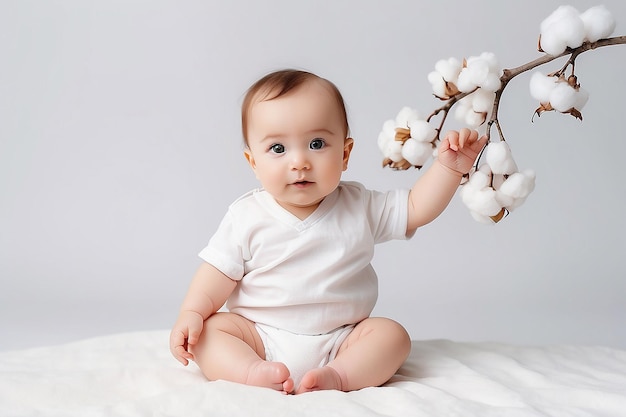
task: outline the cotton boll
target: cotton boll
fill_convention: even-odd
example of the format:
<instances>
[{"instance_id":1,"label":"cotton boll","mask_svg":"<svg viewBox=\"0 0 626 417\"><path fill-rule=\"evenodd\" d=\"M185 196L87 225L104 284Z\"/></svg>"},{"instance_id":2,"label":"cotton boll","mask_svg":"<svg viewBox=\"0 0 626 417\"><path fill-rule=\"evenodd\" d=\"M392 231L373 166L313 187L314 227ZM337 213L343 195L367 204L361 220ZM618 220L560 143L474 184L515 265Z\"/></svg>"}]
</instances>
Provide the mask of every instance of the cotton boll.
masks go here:
<instances>
[{"instance_id":1,"label":"cotton boll","mask_svg":"<svg viewBox=\"0 0 626 417\"><path fill-rule=\"evenodd\" d=\"M526 200L529 195L535 188L535 180L536 176L533 170L525 170L522 172L518 172L508 177L508 178L502 185L498 191L498 193L501 199L510 198L513 200L505 206L507 210L512 211L521 206Z\"/></svg>"},{"instance_id":2,"label":"cotton boll","mask_svg":"<svg viewBox=\"0 0 626 417\"><path fill-rule=\"evenodd\" d=\"M439 60L435 65L435 71L446 81L451 82L455 82L461 70L462 66L461 62L455 58L451 57L452 58Z\"/></svg>"},{"instance_id":3,"label":"cotton boll","mask_svg":"<svg viewBox=\"0 0 626 417\"><path fill-rule=\"evenodd\" d=\"M567 44L566 40L562 38L552 31L551 31L541 33L540 44L542 50L546 53L553 56L557 56L563 53L567 48Z\"/></svg>"},{"instance_id":4,"label":"cotton boll","mask_svg":"<svg viewBox=\"0 0 626 417\"><path fill-rule=\"evenodd\" d=\"M437 134L437 130L429 123L425 120L414 120L409 123L410 134L413 139L420 142L426 142L430 143L436 138Z\"/></svg>"},{"instance_id":5,"label":"cotton boll","mask_svg":"<svg viewBox=\"0 0 626 417\"><path fill-rule=\"evenodd\" d=\"M471 109L465 114L465 122L469 127L476 128L482 125L486 121L487 113L483 112L477 112Z\"/></svg>"},{"instance_id":6,"label":"cotton boll","mask_svg":"<svg viewBox=\"0 0 626 417\"><path fill-rule=\"evenodd\" d=\"M492 92L497 91L501 86L500 78L503 73L495 56L493 53L484 52L479 56L472 56L467 59L465 68L462 69L458 77L457 84L458 89L463 92L470 92L478 86Z\"/></svg>"},{"instance_id":7,"label":"cotton boll","mask_svg":"<svg viewBox=\"0 0 626 417\"><path fill-rule=\"evenodd\" d=\"M489 165L485 163L481 164L478 170L478 172L480 172L486 175L487 175L490 179L493 174Z\"/></svg>"},{"instance_id":8,"label":"cotton boll","mask_svg":"<svg viewBox=\"0 0 626 417\"><path fill-rule=\"evenodd\" d=\"M575 109L579 110L579 111L583 109L589 98L589 92L581 88L579 88L576 94L576 98L574 106Z\"/></svg>"},{"instance_id":9,"label":"cotton boll","mask_svg":"<svg viewBox=\"0 0 626 417\"><path fill-rule=\"evenodd\" d=\"M486 77L482 84L480 85L481 89L483 89L490 92L495 92L501 88L501 83L500 76L494 73L490 72Z\"/></svg>"},{"instance_id":10,"label":"cotton boll","mask_svg":"<svg viewBox=\"0 0 626 417\"><path fill-rule=\"evenodd\" d=\"M546 103L550 102L550 94L556 86L556 77L551 76L547 76L540 72L536 70L533 74L530 81L530 92L532 97L537 100L541 103Z\"/></svg>"},{"instance_id":11,"label":"cotton boll","mask_svg":"<svg viewBox=\"0 0 626 417\"><path fill-rule=\"evenodd\" d=\"M487 63L490 72L491 72L497 75L501 75L501 71L499 63L494 53L488 52L484 52L478 57L482 60Z\"/></svg>"},{"instance_id":12,"label":"cotton boll","mask_svg":"<svg viewBox=\"0 0 626 417\"><path fill-rule=\"evenodd\" d=\"M412 108L408 107L403 107L400 111L396 117L395 122L397 127L407 128L410 121L420 119L420 116L418 111Z\"/></svg>"},{"instance_id":13,"label":"cotton boll","mask_svg":"<svg viewBox=\"0 0 626 417\"><path fill-rule=\"evenodd\" d=\"M550 95L549 101L554 109L560 112L566 112L575 107L576 101L576 90L567 83L565 82L559 82L556 86L552 91Z\"/></svg>"},{"instance_id":14,"label":"cotton boll","mask_svg":"<svg viewBox=\"0 0 626 417\"><path fill-rule=\"evenodd\" d=\"M387 145L390 141L394 140L395 136L395 120L387 120L383 125L382 131L379 134L377 142L379 148L381 152L385 153Z\"/></svg>"},{"instance_id":15,"label":"cotton boll","mask_svg":"<svg viewBox=\"0 0 626 417\"><path fill-rule=\"evenodd\" d=\"M495 98L495 93L485 90L481 88L476 91L467 97L471 99L472 109L477 112L483 112L487 113L492 109Z\"/></svg>"},{"instance_id":16,"label":"cotton boll","mask_svg":"<svg viewBox=\"0 0 626 417\"><path fill-rule=\"evenodd\" d=\"M616 26L616 22L611 12L601 5L599 6L591 7L581 14L580 17L584 25L586 39L591 42L595 42L601 39L608 38L613 32Z\"/></svg>"},{"instance_id":17,"label":"cotton boll","mask_svg":"<svg viewBox=\"0 0 626 417\"><path fill-rule=\"evenodd\" d=\"M553 55L557 55L564 51L565 48L559 52L555 53L550 52L545 48L549 45L544 45L544 42L551 44L559 39L568 47L575 48L581 45L585 38L585 27L578 10L571 6L565 5L558 8L541 23L541 46L544 51Z\"/></svg>"},{"instance_id":18,"label":"cotton boll","mask_svg":"<svg viewBox=\"0 0 626 417\"><path fill-rule=\"evenodd\" d=\"M471 75L472 79L476 85L481 85L486 78L490 72L489 61L485 60L480 57L470 57L467 62L467 69Z\"/></svg>"},{"instance_id":19,"label":"cotton boll","mask_svg":"<svg viewBox=\"0 0 626 417\"><path fill-rule=\"evenodd\" d=\"M388 142L383 152L384 156L390 159L394 162L399 162L403 160L402 151L402 142L393 140Z\"/></svg>"},{"instance_id":20,"label":"cotton boll","mask_svg":"<svg viewBox=\"0 0 626 417\"><path fill-rule=\"evenodd\" d=\"M458 77L456 85L459 90L460 91L465 93L473 91L478 85L473 81L473 76L470 69L466 66L460 73Z\"/></svg>"},{"instance_id":21,"label":"cotton boll","mask_svg":"<svg viewBox=\"0 0 626 417\"><path fill-rule=\"evenodd\" d=\"M487 112L478 112L474 110L473 105L473 100L472 96L481 90L479 90L474 93L467 96L462 99L457 103L457 107L455 113L455 118L459 121L471 127L477 127L481 125L485 122L487 116Z\"/></svg>"},{"instance_id":22,"label":"cotton boll","mask_svg":"<svg viewBox=\"0 0 626 417\"><path fill-rule=\"evenodd\" d=\"M412 139L408 139L402 147L401 153L403 158L413 165L421 167L428 161L432 154L432 146L430 143L420 142L416 140Z\"/></svg>"},{"instance_id":23,"label":"cotton boll","mask_svg":"<svg viewBox=\"0 0 626 417\"><path fill-rule=\"evenodd\" d=\"M456 120L465 123L466 116L468 112L472 112L473 110L471 100L467 96L462 99L456 103L455 116Z\"/></svg>"},{"instance_id":24,"label":"cotton boll","mask_svg":"<svg viewBox=\"0 0 626 417\"><path fill-rule=\"evenodd\" d=\"M512 174L518 170L517 166L514 160L509 146L504 140L499 142L492 142L487 145L486 152L486 161L494 174Z\"/></svg>"},{"instance_id":25,"label":"cotton boll","mask_svg":"<svg viewBox=\"0 0 626 417\"><path fill-rule=\"evenodd\" d=\"M487 165L486 170L484 169L474 172L470 177L468 181L465 186L471 188L477 189L481 189L489 186L491 181L491 174Z\"/></svg>"},{"instance_id":26,"label":"cotton boll","mask_svg":"<svg viewBox=\"0 0 626 417\"><path fill-rule=\"evenodd\" d=\"M499 190L502 194L509 196L516 199L527 197L535 188L535 179L536 177L534 171L530 170L526 170L523 172L517 172L509 176L500 187Z\"/></svg>"},{"instance_id":27,"label":"cotton boll","mask_svg":"<svg viewBox=\"0 0 626 417\"><path fill-rule=\"evenodd\" d=\"M464 203L470 210L485 216L494 216L501 211L502 207L496 200L496 193L494 189L490 188L483 188L479 190L465 185L461 190L461 196Z\"/></svg>"},{"instance_id":28,"label":"cotton boll","mask_svg":"<svg viewBox=\"0 0 626 417\"><path fill-rule=\"evenodd\" d=\"M440 98L446 99L448 96L446 89L446 82L443 77L439 72L433 71L428 74L428 79L432 87L434 95Z\"/></svg>"},{"instance_id":29,"label":"cotton boll","mask_svg":"<svg viewBox=\"0 0 626 417\"><path fill-rule=\"evenodd\" d=\"M506 205L506 209L510 212L514 212L513 211L518 208L524 204L527 198L525 196L524 198L520 198L514 199L512 203L507 206Z\"/></svg>"},{"instance_id":30,"label":"cotton boll","mask_svg":"<svg viewBox=\"0 0 626 417\"><path fill-rule=\"evenodd\" d=\"M515 201L515 198L504 193L500 190L496 189L496 199L501 206L504 207L508 208L514 205Z\"/></svg>"},{"instance_id":31,"label":"cotton boll","mask_svg":"<svg viewBox=\"0 0 626 417\"><path fill-rule=\"evenodd\" d=\"M378 136L377 143L378 146L380 151L384 153L387 146L390 140L389 136L387 136L385 132L381 131Z\"/></svg>"}]
</instances>

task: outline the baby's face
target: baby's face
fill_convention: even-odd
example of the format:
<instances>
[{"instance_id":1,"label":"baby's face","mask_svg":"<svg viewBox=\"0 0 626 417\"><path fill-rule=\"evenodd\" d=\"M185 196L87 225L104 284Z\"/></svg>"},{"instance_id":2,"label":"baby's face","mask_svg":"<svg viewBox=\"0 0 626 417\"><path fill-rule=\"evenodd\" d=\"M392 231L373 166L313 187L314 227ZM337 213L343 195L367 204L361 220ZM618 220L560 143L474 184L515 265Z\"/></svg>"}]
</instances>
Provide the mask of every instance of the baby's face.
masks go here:
<instances>
[{"instance_id":1,"label":"baby's face","mask_svg":"<svg viewBox=\"0 0 626 417\"><path fill-rule=\"evenodd\" d=\"M345 127L336 101L328 88L323 82L315 80L308 82L285 95L275 99L255 103L250 110L248 124L248 148L244 153L264 189L271 194L281 206L303 220L316 209L320 202L338 186L342 172L346 169L353 141L345 135Z\"/></svg>"}]
</instances>

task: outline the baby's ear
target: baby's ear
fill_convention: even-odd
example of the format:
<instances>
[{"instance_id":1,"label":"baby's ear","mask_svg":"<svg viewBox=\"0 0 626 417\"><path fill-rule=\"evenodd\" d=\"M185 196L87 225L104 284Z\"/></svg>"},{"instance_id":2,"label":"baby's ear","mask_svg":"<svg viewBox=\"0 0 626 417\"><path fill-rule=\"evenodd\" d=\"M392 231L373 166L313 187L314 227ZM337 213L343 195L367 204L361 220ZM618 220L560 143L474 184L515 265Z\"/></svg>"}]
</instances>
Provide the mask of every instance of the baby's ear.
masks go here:
<instances>
[{"instance_id":1,"label":"baby's ear","mask_svg":"<svg viewBox=\"0 0 626 417\"><path fill-rule=\"evenodd\" d=\"M256 178L259 179L259 177L256 170L256 162L253 155L249 148L245 148L244 151L244 155L246 159L254 173Z\"/></svg>"},{"instance_id":2,"label":"baby's ear","mask_svg":"<svg viewBox=\"0 0 626 417\"><path fill-rule=\"evenodd\" d=\"M349 158L352 150L353 149L354 141L352 138L346 138L344 142L343 166L344 171L347 169L348 165Z\"/></svg>"},{"instance_id":3,"label":"baby's ear","mask_svg":"<svg viewBox=\"0 0 626 417\"><path fill-rule=\"evenodd\" d=\"M254 171L256 168L256 163L254 158L249 148L245 148L244 151L244 155L249 164Z\"/></svg>"}]
</instances>

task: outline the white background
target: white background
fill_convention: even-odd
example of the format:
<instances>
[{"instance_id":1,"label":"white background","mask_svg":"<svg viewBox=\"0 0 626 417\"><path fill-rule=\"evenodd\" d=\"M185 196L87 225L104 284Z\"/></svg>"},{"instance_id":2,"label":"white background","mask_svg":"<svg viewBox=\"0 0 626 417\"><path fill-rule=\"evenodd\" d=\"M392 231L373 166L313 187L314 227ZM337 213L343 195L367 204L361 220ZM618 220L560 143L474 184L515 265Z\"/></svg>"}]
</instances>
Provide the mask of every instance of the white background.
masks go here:
<instances>
[{"instance_id":1,"label":"white background","mask_svg":"<svg viewBox=\"0 0 626 417\"><path fill-rule=\"evenodd\" d=\"M170 328L199 259L196 254L205 245L231 201L257 184L243 157L239 121L239 106L246 87L266 72L288 66L310 70L337 83L344 95L356 144L345 179L358 180L371 188L409 187L421 172L395 172L383 168L375 140L383 123L407 104L427 114L441 103L433 98L426 76L438 59L494 52L504 67L514 67L540 56L536 49L539 23L561 2L532 0L522 2L466 1L236 1L164 0L70 1L0 0L0 350L58 343L110 333ZM419 231L412 241L379 245L374 263L380 278L380 298L374 313L394 318L405 325L414 339L446 338L461 341L492 341L527 344L600 344L626 348L626 309L624 135L626 46L614 46L585 53L577 61L576 72L590 96L582 121L552 112L530 121L537 104L528 94L529 72L513 80L503 94L501 124L520 168L535 168L538 187L523 206L495 227L475 223L457 196L439 219ZM620 0L603 1L619 20L615 35L626 35L626 3ZM546 73L561 68L563 59L540 68ZM572 1L580 11L598 3Z\"/></svg>"}]
</instances>

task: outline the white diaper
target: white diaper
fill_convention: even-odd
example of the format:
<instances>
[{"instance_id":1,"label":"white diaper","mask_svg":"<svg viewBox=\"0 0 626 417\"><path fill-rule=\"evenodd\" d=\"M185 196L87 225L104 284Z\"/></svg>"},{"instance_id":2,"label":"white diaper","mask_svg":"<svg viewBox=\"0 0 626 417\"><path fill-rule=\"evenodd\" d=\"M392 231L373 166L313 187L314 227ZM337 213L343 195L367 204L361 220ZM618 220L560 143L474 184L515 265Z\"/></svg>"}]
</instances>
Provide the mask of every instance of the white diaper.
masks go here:
<instances>
[{"instance_id":1,"label":"white diaper","mask_svg":"<svg viewBox=\"0 0 626 417\"><path fill-rule=\"evenodd\" d=\"M284 363L289 370L296 387L300 384L301 379L307 371L324 366L334 359L340 347L355 326L351 325L344 326L325 334L319 335L305 335L295 334L288 331L261 324L256 324L256 328L261 338L265 348L266 360Z\"/></svg>"}]
</instances>

